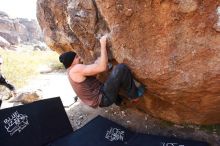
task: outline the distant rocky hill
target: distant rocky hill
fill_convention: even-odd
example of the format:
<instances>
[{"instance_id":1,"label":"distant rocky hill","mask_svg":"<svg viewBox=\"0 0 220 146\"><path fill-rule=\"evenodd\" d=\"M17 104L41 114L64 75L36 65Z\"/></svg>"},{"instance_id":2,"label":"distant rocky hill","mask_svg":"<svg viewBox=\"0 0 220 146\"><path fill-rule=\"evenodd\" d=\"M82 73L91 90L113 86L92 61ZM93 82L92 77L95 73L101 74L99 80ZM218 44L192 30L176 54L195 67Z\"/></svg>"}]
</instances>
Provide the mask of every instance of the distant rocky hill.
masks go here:
<instances>
[{"instance_id":1,"label":"distant rocky hill","mask_svg":"<svg viewBox=\"0 0 220 146\"><path fill-rule=\"evenodd\" d=\"M0 47L4 48L9 47L12 45L16 45L28 43L33 44L37 44L42 41L43 41L43 37L42 32L39 26L37 21L32 19L33 20L29 20L24 18L20 18L12 19L7 13L0 11Z\"/></svg>"}]
</instances>

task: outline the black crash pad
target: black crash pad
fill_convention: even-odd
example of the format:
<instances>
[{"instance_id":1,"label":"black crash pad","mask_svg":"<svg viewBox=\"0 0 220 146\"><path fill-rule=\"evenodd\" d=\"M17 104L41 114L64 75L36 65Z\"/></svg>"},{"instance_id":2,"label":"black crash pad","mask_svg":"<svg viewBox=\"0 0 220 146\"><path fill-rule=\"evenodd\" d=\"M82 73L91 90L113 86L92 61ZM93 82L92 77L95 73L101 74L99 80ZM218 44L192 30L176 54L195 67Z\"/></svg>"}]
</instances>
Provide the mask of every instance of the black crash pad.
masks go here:
<instances>
[{"instance_id":1,"label":"black crash pad","mask_svg":"<svg viewBox=\"0 0 220 146\"><path fill-rule=\"evenodd\" d=\"M56 98L46 99L29 104L0 110L0 146L42 146L48 144L48 143L57 139L72 132L73 131L71 125L67 116L65 110L59 97Z\"/></svg>"},{"instance_id":2,"label":"black crash pad","mask_svg":"<svg viewBox=\"0 0 220 146\"><path fill-rule=\"evenodd\" d=\"M29 104L10 108L6 109L0 110L0 146L208 146L208 144L204 142L195 141L191 140L187 140L170 137L159 136L144 134L136 133L129 130L107 119L100 116L96 117L87 124L81 128L73 132L72 128L65 111L60 98L52 98L48 99L39 101Z\"/></svg>"},{"instance_id":3,"label":"black crash pad","mask_svg":"<svg viewBox=\"0 0 220 146\"><path fill-rule=\"evenodd\" d=\"M159 136L145 134L135 133L109 120L100 116L98 116L83 127L68 135L49 144L48 146L208 146L208 144L204 142L195 141L191 140L186 140L182 139Z\"/></svg>"}]
</instances>

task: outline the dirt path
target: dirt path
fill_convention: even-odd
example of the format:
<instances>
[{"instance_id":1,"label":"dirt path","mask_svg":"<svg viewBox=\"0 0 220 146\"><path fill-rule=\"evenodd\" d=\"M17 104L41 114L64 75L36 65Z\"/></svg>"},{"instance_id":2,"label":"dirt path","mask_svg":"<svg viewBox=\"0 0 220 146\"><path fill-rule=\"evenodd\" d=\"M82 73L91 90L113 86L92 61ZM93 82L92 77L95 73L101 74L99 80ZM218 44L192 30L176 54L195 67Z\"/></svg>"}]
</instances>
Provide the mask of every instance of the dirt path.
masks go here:
<instances>
[{"instance_id":1,"label":"dirt path","mask_svg":"<svg viewBox=\"0 0 220 146\"><path fill-rule=\"evenodd\" d=\"M30 83L24 88L20 90L26 91L39 91L39 92L44 100L45 99L55 97L61 97L61 99L65 107L68 107L75 102L74 97L76 97L76 95L69 83L69 82L65 73L63 72L54 72L50 73L42 74L41 75L34 79L30 81ZM19 91L21 92L23 91Z\"/></svg>"},{"instance_id":2,"label":"dirt path","mask_svg":"<svg viewBox=\"0 0 220 146\"><path fill-rule=\"evenodd\" d=\"M207 132L209 131L202 130L200 126L190 125L178 125L167 122L154 118L149 115L140 112L135 109L129 108L123 109L115 105L105 108L100 108L94 109L87 106L80 102L80 100L74 102L75 93L73 92L71 88L64 72L55 72L53 73L43 74L30 82L29 86L21 90L38 90L42 92L43 98L48 98L53 97L60 96L66 108L67 113L72 125L75 130L81 127L98 115L101 115L116 122L117 123L126 127L136 132L167 136L204 141L205 141L211 144L211 146L220 146L220 135L213 131Z\"/></svg>"}]
</instances>

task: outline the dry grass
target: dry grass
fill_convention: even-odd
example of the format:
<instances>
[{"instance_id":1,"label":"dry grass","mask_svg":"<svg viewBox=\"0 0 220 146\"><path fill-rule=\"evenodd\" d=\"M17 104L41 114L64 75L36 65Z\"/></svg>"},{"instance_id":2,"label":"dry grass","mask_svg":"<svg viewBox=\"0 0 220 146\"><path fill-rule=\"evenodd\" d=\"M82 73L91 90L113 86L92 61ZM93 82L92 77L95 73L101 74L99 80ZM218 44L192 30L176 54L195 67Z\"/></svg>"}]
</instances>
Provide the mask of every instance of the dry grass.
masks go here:
<instances>
[{"instance_id":1,"label":"dry grass","mask_svg":"<svg viewBox=\"0 0 220 146\"><path fill-rule=\"evenodd\" d=\"M24 86L25 86L29 79L33 78L38 75L40 74L39 69L40 66L46 65L53 68L58 69L56 68L61 68L62 66L59 61L58 58L59 55L55 52L51 51L25 51L21 52L11 51L0 50L0 53L4 61L2 66L2 70L3 74L6 78L9 81L17 87L15 88L20 88Z\"/></svg>"}]
</instances>

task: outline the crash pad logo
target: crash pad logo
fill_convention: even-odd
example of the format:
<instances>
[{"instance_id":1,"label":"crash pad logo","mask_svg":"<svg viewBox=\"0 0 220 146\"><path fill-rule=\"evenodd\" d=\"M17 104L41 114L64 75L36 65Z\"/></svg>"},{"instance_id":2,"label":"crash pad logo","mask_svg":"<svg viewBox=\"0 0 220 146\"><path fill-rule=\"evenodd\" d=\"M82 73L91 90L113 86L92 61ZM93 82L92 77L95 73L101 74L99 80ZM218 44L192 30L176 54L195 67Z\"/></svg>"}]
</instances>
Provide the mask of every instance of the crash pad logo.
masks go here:
<instances>
[{"instance_id":1,"label":"crash pad logo","mask_svg":"<svg viewBox=\"0 0 220 146\"><path fill-rule=\"evenodd\" d=\"M109 140L110 141L123 141L124 140L124 136L125 132L120 129L116 128L112 128L106 132L105 138Z\"/></svg>"},{"instance_id":2,"label":"crash pad logo","mask_svg":"<svg viewBox=\"0 0 220 146\"><path fill-rule=\"evenodd\" d=\"M167 143L163 142L162 141L161 146L183 146L185 145L181 145L177 143Z\"/></svg>"},{"instance_id":3,"label":"crash pad logo","mask_svg":"<svg viewBox=\"0 0 220 146\"><path fill-rule=\"evenodd\" d=\"M20 133L28 124L29 126L28 117L28 116L23 114L19 114L16 110L16 112L12 113L12 115L4 120L5 127L8 133L12 136L14 133L18 132Z\"/></svg>"}]
</instances>

